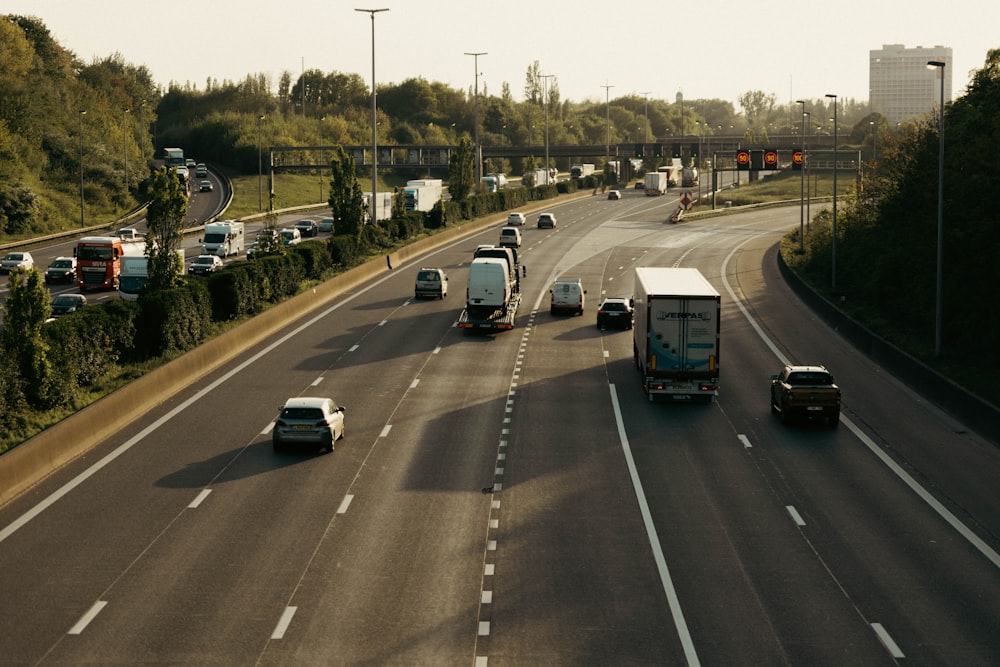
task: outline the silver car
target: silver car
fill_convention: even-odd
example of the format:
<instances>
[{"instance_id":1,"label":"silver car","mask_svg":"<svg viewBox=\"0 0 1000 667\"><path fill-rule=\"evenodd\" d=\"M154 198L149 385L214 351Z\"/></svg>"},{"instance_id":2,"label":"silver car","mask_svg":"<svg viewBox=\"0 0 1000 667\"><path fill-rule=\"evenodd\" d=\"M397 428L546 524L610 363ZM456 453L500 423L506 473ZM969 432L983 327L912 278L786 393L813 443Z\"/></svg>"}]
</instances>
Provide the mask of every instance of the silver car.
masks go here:
<instances>
[{"instance_id":1,"label":"silver car","mask_svg":"<svg viewBox=\"0 0 1000 667\"><path fill-rule=\"evenodd\" d=\"M274 451L279 451L288 445L299 444L314 445L333 452L335 441L344 437L344 406L338 406L331 398L319 397L297 397L288 399L281 408L272 431L272 444Z\"/></svg>"}]
</instances>

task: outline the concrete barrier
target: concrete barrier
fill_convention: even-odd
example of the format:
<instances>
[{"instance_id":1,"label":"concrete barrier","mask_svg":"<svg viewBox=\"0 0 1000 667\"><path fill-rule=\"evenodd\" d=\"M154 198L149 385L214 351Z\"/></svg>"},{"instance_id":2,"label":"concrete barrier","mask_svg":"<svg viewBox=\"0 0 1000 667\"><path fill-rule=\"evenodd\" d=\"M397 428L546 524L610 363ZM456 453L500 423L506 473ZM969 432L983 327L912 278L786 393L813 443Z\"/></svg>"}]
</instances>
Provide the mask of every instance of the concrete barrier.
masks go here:
<instances>
[{"instance_id":1,"label":"concrete barrier","mask_svg":"<svg viewBox=\"0 0 1000 667\"><path fill-rule=\"evenodd\" d=\"M315 312L342 294L388 270L399 268L414 258L505 221L507 213L464 224L414 242L387 255L387 259L376 259L334 277L271 308L143 376L67 418L0 456L0 505L6 504L56 470L110 437L133 420L140 419L151 410L181 390L262 342L284 327ZM558 201L547 200L523 209L530 212L551 206ZM589 195L590 191L560 198L558 203Z\"/></svg>"}]
</instances>

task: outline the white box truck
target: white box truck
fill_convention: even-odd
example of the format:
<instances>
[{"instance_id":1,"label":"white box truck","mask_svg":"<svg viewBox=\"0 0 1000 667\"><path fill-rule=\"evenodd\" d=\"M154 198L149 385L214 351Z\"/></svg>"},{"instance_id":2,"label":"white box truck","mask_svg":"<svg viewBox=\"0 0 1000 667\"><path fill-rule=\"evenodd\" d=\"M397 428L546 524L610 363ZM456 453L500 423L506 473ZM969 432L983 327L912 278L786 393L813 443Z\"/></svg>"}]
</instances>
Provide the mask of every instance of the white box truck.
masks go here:
<instances>
[{"instance_id":1,"label":"white box truck","mask_svg":"<svg viewBox=\"0 0 1000 667\"><path fill-rule=\"evenodd\" d=\"M721 302L719 294L697 269L686 268L637 267L635 271L634 302L634 359L643 379L643 386L651 402L659 394L675 400L700 400L711 403L719 387L719 351Z\"/></svg>"},{"instance_id":2,"label":"white box truck","mask_svg":"<svg viewBox=\"0 0 1000 667\"><path fill-rule=\"evenodd\" d=\"M404 191L405 210L430 211L437 202L442 198L443 184L442 179L420 179L407 181Z\"/></svg>"},{"instance_id":3,"label":"white box truck","mask_svg":"<svg viewBox=\"0 0 1000 667\"><path fill-rule=\"evenodd\" d=\"M204 225L204 237L200 241L203 246L203 254L217 255L222 258L232 255L239 255L243 253L245 246L245 227L243 222L230 221L211 223Z\"/></svg>"},{"instance_id":4,"label":"white box truck","mask_svg":"<svg viewBox=\"0 0 1000 667\"><path fill-rule=\"evenodd\" d=\"M668 185L668 174L664 172L655 171L657 172L647 172L644 177L645 194L648 196L658 196L666 193Z\"/></svg>"},{"instance_id":5,"label":"white box truck","mask_svg":"<svg viewBox=\"0 0 1000 667\"><path fill-rule=\"evenodd\" d=\"M570 168L570 178L575 179L582 178L595 172L595 165L592 163L583 163L581 164L573 164Z\"/></svg>"}]
</instances>

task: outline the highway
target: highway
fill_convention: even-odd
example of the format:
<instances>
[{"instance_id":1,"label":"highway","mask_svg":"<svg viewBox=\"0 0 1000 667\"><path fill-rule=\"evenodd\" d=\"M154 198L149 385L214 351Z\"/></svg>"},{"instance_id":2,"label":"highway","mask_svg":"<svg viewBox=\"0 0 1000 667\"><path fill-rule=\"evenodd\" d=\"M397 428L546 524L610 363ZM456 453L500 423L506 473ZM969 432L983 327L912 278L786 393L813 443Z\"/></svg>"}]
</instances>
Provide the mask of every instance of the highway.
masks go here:
<instances>
[{"instance_id":1,"label":"highway","mask_svg":"<svg viewBox=\"0 0 1000 667\"><path fill-rule=\"evenodd\" d=\"M880 665L997 664L1000 660L1000 520L1000 449L942 413L849 346L799 302L777 273L774 244L799 221L798 208L772 209L666 225L678 193L653 198L628 188L619 202L592 196L552 206L556 229L523 228L524 297L515 330L492 336L468 335L453 326L462 306L467 268L477 244L496 242L498 226L395 268L200 381L0 510L0 590L4 590L0 665L102 664L297 665ZM712 405L649 403L633 364L631 333L596 329L595 313L602 296L629 296L634 266L696 266L723 296L719 395ZM768 411L768 377L785 362L827 364L845 394L838 429L784 425ZM324 395L346 405L346 436L331 454L272 452L268 431L281 402L297 395ZM557 276L581 277L588 294L583 317L550 315L546 289ZM451 293L443 300L413 300L413 278L420 265L446 269Z\"/></svg>"}]
</instances>

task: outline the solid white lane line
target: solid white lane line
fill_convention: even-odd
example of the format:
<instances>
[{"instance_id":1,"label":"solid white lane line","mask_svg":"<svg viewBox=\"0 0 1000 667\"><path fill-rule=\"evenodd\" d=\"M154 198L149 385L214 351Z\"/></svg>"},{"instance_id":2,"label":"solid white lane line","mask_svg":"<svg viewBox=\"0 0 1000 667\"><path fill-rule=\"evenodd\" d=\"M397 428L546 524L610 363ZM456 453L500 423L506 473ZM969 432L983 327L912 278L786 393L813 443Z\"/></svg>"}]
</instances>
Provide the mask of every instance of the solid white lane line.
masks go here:
<instances>
[{"instance_id":1,"label":"solid white lane line","mask_svg":"<svg viewBox=\"0 0 1000 667\"><path fill-rule=\"evenodd\" d=\"M82 633L87 626L107 604L107 601L97 601L78 621L69 631L68 634L73 635L78 635Z\"/></svg>"},{"instance_id":2,"label":"solid white lane line","mask_svg":"<svg viewBox=\"0 0 1000 667\"><path fill-rule=\"evenodd\" d=\"M290 624L293 617L297 610L297 607L293 606L289 606L285 608L280 619L271 636L271 639L282 639Z\"/></svg>"},{"instance_id":3,"label":"solid white lane line","mask_svg":"<svg viewBox=\"0 0 1000 667\"><path fill-rule=\"evenodd\" d=\"M841 413L840 421L880 460L922 500L958 533L978 550L996 567L1000 569L1000 554L975 533L922 486L851 420ZM758 234L737 245L724 260L720 272L721 279L731 299L760 338L782 364L787 365L791 363L765 333L737 296L727 277L727 269L730 259L746 244L764 234Z\"/></svg>"},{"instance_id":4,"label":"solid white lane line","mask_svg":"<svg viewBox=\"0 0 1000 667\"><path fill-rule=\"evenodd\" d=\"M700 662L675 589L666 562L648 504L631 451L624 425L615 385L610 383L609 389L620 441L641 513L649 542L660 577L662 587L666 596L676 630L684 652L687 664L691 667L698 667Z\"/></svg>"},{"instance_id":5,"label":"solid white lane line","mask_svg":"<svg viewBox=\"0 0 1000 667\"><path fill-rule=\"evenodd\" d=\"M188 506L188 508L193 509L198 508L203 501L209 496L212 491L211 489L203 489L196 497Z\"/></svg>"}]
</instances>

